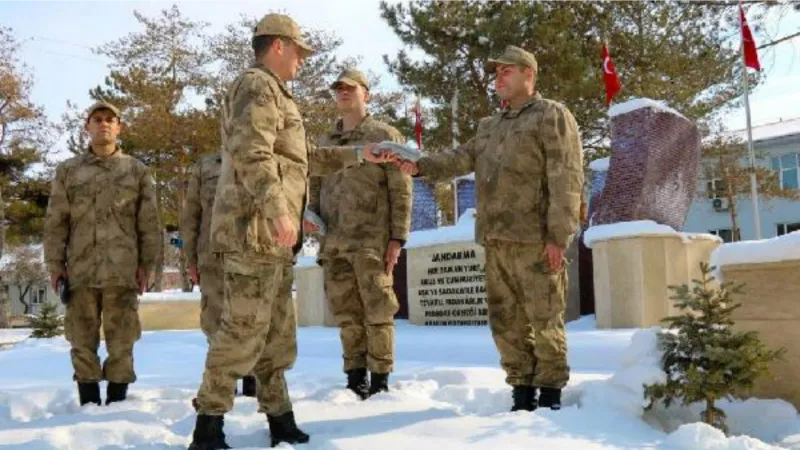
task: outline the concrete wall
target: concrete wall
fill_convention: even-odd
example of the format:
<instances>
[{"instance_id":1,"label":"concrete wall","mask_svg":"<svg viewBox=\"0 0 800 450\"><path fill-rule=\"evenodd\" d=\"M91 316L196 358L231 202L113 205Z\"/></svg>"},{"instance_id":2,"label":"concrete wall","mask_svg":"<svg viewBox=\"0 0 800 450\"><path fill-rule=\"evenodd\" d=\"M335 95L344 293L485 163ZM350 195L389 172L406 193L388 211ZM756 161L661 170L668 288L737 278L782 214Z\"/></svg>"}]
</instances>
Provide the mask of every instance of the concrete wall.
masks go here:
<instances>
[{"instance_id":1,"label":"concrete wall","mask_svg":"<svg viewBox=\"0 0 800 450\"><path fill-rule=\"evenodd\" d=\"M758 398L781 398L791 403L800 410L800 385L797 381L797 377L800 372L800 310L798 306L800 287L800 254L797 259L779 262L731 265L722 267L723 280L738 283L745 283L744 294L734 298L743 305L734 312L735 325L740 331L758 331L760 340L771 349L785 348L786 352L782 360L773 362L770 367L771 374L758 380L752 394Z\"/></svg>"}]
</instances>

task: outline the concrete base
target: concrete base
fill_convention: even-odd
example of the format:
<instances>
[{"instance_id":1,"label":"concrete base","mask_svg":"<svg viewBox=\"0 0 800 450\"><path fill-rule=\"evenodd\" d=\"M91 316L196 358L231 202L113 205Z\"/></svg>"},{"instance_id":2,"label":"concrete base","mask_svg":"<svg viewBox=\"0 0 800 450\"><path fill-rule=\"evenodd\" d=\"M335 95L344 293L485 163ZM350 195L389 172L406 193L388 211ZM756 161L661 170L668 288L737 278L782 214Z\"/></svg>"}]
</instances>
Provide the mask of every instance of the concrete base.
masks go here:
<instances>
[{"instance_id":1,"label":"concrete base","mask_svg":"<svg viewBox=\"0 0 800 450\"><path fill-rule=\"evenodd\" d=\"M324 286L324 272L321 266L314 264L297 265L294 267L296 291L296 298L295 302L298 326L337 326L330 309L325 295Z\"/></svg>"},{"instance_id":2,"label":"concrete base","mask_svg":"<svg viewBox=\"0 0 800 450\"><path fill-rule=\"evenodd\" d=\"M687 284L692 287L692 280L700 277L700 262L709 260L712 251L720 245L718 241L710 239L687 239L675 234L665 234L614 238L597 242L593 246L593 272L597 328L601 329L616 328L638 328L664 325L661 321L664 317L677 313L670 298L673 294L667 286Z\"/></svg>"},{"instance_id":3,"label":"concrete base","mask_svg":"<svg viewBox=\"0 0 800 450\"><path fill-rule=\"evenodd\" d=\"M788 261L765 263L730 265L721 267L723 279L737 284L745 283L744 294L734 298L743 305L734 312L735 326L740 330L758 332L760 340L771 349L785 348L786 352L781 360L773 362L770 367L770 374L758 380L752 393L755 397L768 399L779 398L791 403L800 411L800 383L796 382L800 369L800 294L800 259Z\"/></svg>"}]
</instances>

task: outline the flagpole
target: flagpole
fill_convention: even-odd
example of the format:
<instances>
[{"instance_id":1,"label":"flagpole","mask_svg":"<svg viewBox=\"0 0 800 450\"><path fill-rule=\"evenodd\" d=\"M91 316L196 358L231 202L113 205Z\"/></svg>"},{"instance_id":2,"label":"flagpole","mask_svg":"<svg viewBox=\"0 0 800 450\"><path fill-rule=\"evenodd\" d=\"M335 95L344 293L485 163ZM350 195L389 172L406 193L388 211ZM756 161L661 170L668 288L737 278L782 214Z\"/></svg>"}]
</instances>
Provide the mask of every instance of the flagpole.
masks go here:
<instances>
[{"instance_id":1,"label":"flagpole","mask_svg":"<svg viewBox=\"0 0 800 450\"><path fill-rule=\"evenodd\" d=\"M744 26L740 16L740 34L742 34L741 45L743 72L743 81L745 105L748 143L748 148L751 170L750 174L751 188L751 193L753 208L753 212L755 239L760 241L761 237L761 227L759 207L756 171L756 165L752 135L751 114L749 100L749 82L746 61L744 40L742 31ZM737 230L732 230L735 237Z\"/></svg>"}]
</instances>

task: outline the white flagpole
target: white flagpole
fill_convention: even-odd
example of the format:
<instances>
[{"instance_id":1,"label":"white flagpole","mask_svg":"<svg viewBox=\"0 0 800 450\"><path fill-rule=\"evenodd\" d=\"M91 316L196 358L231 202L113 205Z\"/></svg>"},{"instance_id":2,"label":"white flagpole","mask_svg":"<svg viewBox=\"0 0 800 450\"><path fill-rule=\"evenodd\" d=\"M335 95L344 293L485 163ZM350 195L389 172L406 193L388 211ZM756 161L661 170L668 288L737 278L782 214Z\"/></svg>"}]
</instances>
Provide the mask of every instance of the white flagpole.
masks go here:
<instances>
[{"instance_id":1,"label":"white flagpole","mask_svg":"<svg viewBox=\"0 0 800 450\"><path fill-rule=\"evenodd\" d=\"M743 70L743 81L747 128L748 146L751 170L750 174L751 186L751 193L753 208L753 212L755 239L760 241L761 237L761 227L759 207L755 156L752 135L751 116L749 100L749 82L745 56L744 33L743 34L744 24L740 19L740 24L741 46ZM731 232L736 233L736 229Z\"/></svg>"}]
</instances>

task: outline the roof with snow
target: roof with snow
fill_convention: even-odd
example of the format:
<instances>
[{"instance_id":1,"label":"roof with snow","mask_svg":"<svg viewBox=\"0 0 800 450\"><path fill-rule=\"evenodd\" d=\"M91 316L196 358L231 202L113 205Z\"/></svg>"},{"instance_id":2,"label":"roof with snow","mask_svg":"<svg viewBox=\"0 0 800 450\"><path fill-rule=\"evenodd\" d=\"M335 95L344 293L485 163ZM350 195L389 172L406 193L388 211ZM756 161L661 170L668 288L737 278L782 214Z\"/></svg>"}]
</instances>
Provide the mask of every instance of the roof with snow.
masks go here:
<instances>
[{"instance_id":1,"label":"roof with snow","mask_svg":"<svg viewBox=\"0 0 800 450\"><path fill-rule=\"evenodd\" d=\"M752 132L753 142L762 141L791 136L796 136L800 137L800 117L794 119L784 120L752 127ZM736 138L746 142L748 137L746 129L729 131L725 136Z\"/></svg>"},{"instance_id":2,"label":"roof with snow","mask_svg":"<svg viewBox=\"0 0 800 450\"><path fill-rule=\"evenodd\" d=\"M607 158L602 158L594 160L589 164L589 169L596 172L604 172L609 170L610 162L610 157L605 157Z\"/></svg>"}]
</instances>

